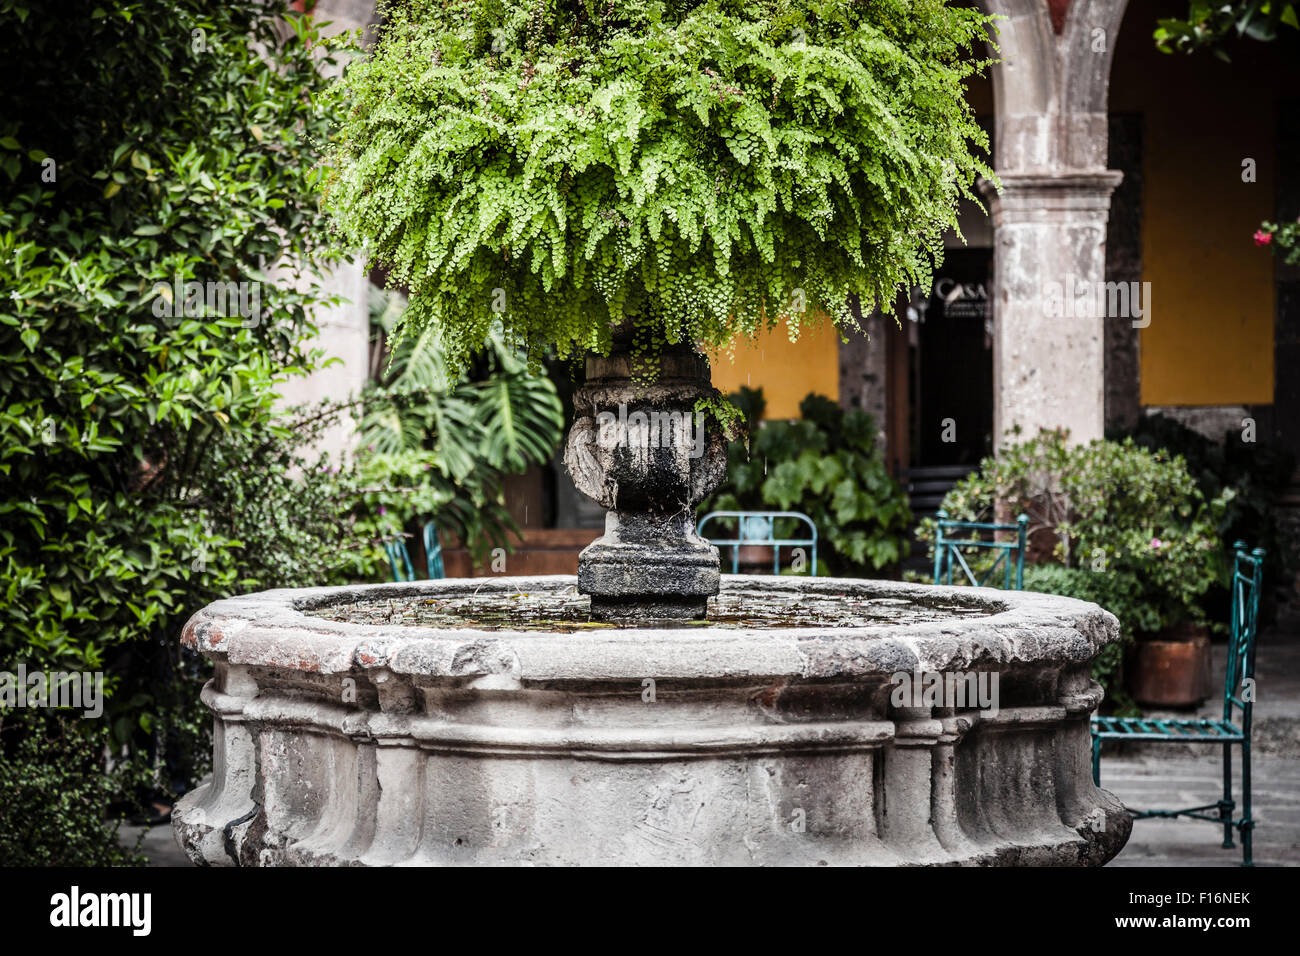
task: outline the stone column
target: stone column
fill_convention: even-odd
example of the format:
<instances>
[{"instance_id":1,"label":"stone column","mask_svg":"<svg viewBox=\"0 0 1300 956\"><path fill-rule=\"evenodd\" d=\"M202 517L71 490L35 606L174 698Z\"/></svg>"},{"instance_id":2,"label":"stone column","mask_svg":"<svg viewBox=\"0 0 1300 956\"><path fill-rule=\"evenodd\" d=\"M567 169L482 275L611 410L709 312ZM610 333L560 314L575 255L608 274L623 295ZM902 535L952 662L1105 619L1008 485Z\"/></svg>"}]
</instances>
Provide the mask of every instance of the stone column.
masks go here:
<instances>
[{"instance_id":1,"label":"stone column","mask_svg":"<svg viewBox=\"0 0 1300 956\"><path fill-rule=\"evenodd\" d=\"M992 69L996 113L995 168L1004 188L999 196L987 191L994 227L994 430L1000 444L1009 428L1018 425L1030 436L1040 427L1066 427L1076 443L1104 436L1105 336L1099 308L1076 308L1075 289L1095 292L1105 284L1105 239L1110 197L1122 175L1107 169L1107 90L1110 65L1126 0L1081 0L1051 4L1036 0L983 0L982 7L1001 18L997 24L1000 62ZM1067 305L1062 316L1048 304L1051 297Z\"/></svg>"},{"instance_id":2,"label":"stone column","mask_svg":"<svg viewBox=\"0 0 1300 956\"><path fill-rule=\"evenodd\" d=\"M1002 173L1002 193L989 197L996 238L994 258L994 431L999 441L1017 424L1030 437L1041 427L1066 427L1076 443L1104 436L1104 319L1084 301L1096 302L1093 293L1105 282L1105 237L1110 195L1122 176L1116 171L1099 170L1043 173Z\"/></svg>"}]
</instances>

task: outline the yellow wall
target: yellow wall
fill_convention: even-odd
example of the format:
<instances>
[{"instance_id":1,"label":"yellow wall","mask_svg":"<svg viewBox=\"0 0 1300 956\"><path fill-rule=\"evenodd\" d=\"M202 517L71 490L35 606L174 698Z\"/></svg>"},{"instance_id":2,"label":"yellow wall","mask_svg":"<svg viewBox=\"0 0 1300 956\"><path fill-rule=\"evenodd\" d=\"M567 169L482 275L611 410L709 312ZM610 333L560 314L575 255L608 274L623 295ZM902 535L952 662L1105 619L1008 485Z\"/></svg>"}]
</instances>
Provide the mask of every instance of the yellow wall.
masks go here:
<instances>
[{"instance_id":1,"label":"yellow wall","mask_svg":"<svg viewBox=\"0 0 1300 956\"><path fill-rule=\"evenodd\" d=\"M754 340L742 339L734 346L734 357L724 353L712 357L712 378L714 386L725 395L735 391L741 386L762 387L767 404L764 418L773 419L799 418L799 403L812 391L837 401L839 392L838 335L830 322L826 321L817 327L803 329L797 342L791 343L784 327L762 333Z\"/></svg>"},{"instance_id":2,"label":"yellow wall","mask_svg":"<svg viewBox=\"0 0 1300 956\"><path fill-rule=\"evenodd\" d=\"M1209 55L1169 56L1156 52L1149 36L1157 15L1167 15L1168 5L1139 0L1126 13L1112 71L1110 111L1143 113L1143 280L1151 282L1151 325L1140 332L1141 403L1148 405L1267 404L1273 402L1274 255L1254 245L1251 237L1261 221L1273 217L1274 181L1275 88L1279 73L1268 44L1242 44L1229 65ZM1242 160L1250 156L1257 161L1257 182L1242 183Z\"/></svg>"}]
</instances>

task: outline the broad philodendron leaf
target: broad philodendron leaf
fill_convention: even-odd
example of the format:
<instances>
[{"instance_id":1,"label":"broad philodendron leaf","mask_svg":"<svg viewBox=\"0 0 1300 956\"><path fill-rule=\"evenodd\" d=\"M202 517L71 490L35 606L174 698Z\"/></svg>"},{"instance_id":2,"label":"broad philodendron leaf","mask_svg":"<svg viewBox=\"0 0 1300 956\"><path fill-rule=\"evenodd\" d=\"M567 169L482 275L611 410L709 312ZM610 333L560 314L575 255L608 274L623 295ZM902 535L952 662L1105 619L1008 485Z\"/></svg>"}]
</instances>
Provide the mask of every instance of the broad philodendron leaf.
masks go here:
<instances>
[{"instance_id":1,"label":"broad philodendron leaf","mask_svg":"<svg viewBox=\"0 0 1300 956\"><path fill-rule=\"evenodd\" d=\"M806 514L818 530L818 574L864 575L881 571L904 556L911 517L907 499L899 483L888 474L876 443L874 421L863 412L844 412L836 403L812 394L800 405L801 420L751 422L751 451L738 441L730 446L726 483L701 510L793 510ZM760 390L743 389L729 399L740 407L760 411L765 405ZM802 537L808 529L788 518L782 534Z\"/></svg>"}]
</instances>

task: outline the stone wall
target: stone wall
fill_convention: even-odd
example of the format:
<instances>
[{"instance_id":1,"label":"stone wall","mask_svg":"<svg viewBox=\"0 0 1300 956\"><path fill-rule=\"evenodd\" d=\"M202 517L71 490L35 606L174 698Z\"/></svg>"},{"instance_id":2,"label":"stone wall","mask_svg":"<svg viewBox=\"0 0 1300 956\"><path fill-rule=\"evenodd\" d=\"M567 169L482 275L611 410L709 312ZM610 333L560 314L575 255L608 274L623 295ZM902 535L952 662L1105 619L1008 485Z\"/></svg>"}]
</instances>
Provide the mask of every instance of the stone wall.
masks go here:
<instances>
[{"instance_id":1,"label":"stone wall","mask_svg":"<svg viewBox=\"0 0 1300 956\"><path fill-rule=\"evenodd\" d=\"M341 265L324 277L323 290L326 295L337 294L345 301L336 306L318 309L312 317L321 332L315 346L324 350L326 359L341 360L304 378L288 381L281 390L286 405L320 402L327 399L340 400L356 395L365 386L369 372L369 318L368 301L369 283L360 260ZM331 21L325 32L332 35L366 27L375 20L375 0L319 0L313 13L320 21ZM326 432L316 448L335 457L349 454L353 441L352 423L350 418Z\"/></svg>"}]
</instances>

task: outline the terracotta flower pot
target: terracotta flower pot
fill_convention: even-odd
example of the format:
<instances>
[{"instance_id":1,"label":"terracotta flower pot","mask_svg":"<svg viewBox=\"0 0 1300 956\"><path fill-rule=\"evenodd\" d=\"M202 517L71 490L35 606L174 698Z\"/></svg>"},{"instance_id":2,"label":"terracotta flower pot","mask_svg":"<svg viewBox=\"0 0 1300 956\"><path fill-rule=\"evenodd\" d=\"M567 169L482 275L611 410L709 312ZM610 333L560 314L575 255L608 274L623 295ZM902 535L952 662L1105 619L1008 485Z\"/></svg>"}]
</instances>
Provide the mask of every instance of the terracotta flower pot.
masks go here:
<instances>
[{"instance_id":1,"label":"terracotta flower pot","mask_svg":"<svg viewBox=\"0 0 1300 956\"><path fill-rule=\"evenodd\" d=\"M1196 707L1211 695L1211 651L1207 628L1185 622L1161 633L1160 638L1138 642L1134 649L1131 666L1127 670L1127 688L1135 701L1146 706L1184 708Z\"/></svg>"}]
</instances>

